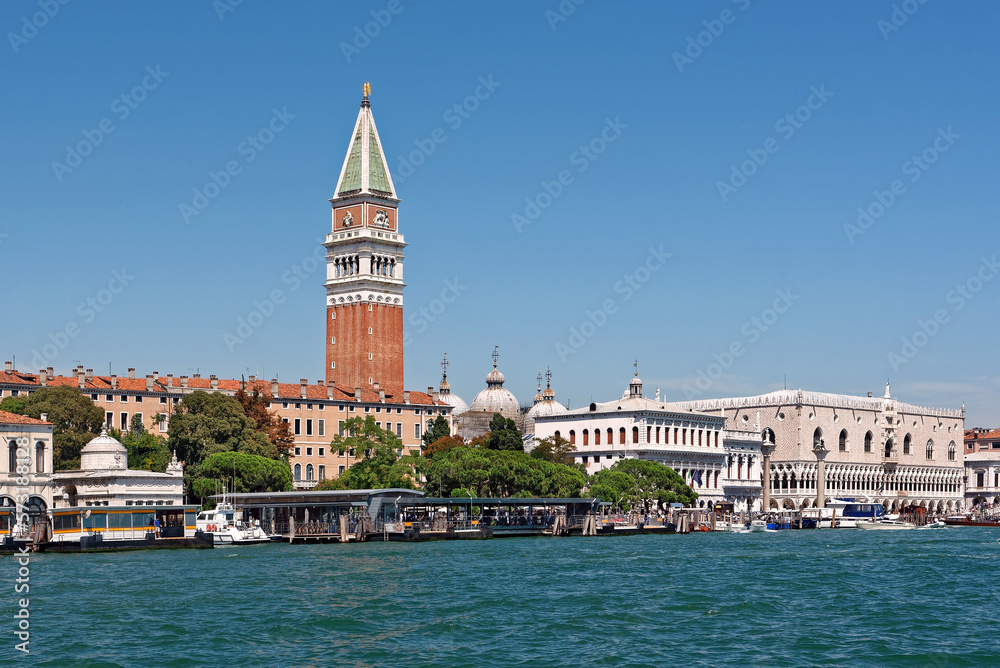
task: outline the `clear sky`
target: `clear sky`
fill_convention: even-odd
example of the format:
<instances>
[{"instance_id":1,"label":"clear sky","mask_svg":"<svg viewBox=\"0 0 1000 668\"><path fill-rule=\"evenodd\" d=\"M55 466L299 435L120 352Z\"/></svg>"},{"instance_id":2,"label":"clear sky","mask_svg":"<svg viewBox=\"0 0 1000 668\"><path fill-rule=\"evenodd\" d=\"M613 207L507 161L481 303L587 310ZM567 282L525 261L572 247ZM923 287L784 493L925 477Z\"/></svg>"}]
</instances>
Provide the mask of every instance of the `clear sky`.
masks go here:
<instances>
[{"instance_id":1,"label":"clear sky","mask_svg":"<svg viewBox=\"0 0 1000 668\"><path fill-rule=\"evenodd\" d=\"M0 352L22 370L88 368L233 377L251 373L293 382L324 377L324 274L311 260L331 223L330 204L366 80L372 83L372 108L401 201L401 230L406 236L406 385L413 390L439 383L441 354L448 352L452 388L469 402L483 386L495 344L510 391L530 402L539 368L551 366L557 399L575 406L620 395L637 360L649 396L659 387L668 399L757 394L783 387L879 396L891 377L894 396L921 405L968 408L967 426L1000 425L998 230L998 5L990 2L843 2L563 3L317 2L59 3L35 0L1 4L0 254L5 282ZM258 307L266 312L240 343L225 339Z\"/></svg>"}]
</instances>

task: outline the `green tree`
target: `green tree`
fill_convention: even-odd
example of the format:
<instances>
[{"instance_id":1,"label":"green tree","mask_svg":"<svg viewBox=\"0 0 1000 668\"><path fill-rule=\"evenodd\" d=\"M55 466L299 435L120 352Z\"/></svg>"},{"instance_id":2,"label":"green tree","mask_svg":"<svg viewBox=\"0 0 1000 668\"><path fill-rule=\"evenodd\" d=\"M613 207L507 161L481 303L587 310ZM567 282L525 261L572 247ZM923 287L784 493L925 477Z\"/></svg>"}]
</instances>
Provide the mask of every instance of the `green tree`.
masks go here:
<instances>
[{"instance_id":1,"label":"green tree","mask_svg":"<svg viewBox=\"0 0 1000 668\"><path fill-rule=\"evenodd\" d=\"M134 413L131 419L130 424L129 433L142 434L146 433L146 430L142 420L142 413Z\"/></svg>"},{"instance_id":2,"label":"green tree","mask_svg":"<svg viewBox=\"0 0 1000 668\"><path fill-rule=\"evenodd\" d=\"M0 411L4 411L12 413L24 415L27 408L28 401L27 397L17 396L18 397L11 396L3 399L0 403Z\"/></svg>"},{"instance_id":3,"label":"green tree","mask_svg":"<svg viewBox=\"0 0 1000 668\"><path fill-rule=\"evenodd\" d=\"M573 455L576 451L576 447L560 436L550 436L539 441L537 446L530 452L531 456L551 462L565 464L570 466L574 465L574 457Z\"/></svg>"},{"instance_id":4,"label":"green tree","mask_svg":"<svg viewBox=\"0 0 1000 668\"><path fill-rule=\"evenodd\" d=\"M445 417L439 415L434 420L430 428L425 431L423 435L422 440L424 447L429 446L441 438L450 436L451 432L450 425Z\"/></svg>"},{"instance_id":5,"label":"green tree","mask_svg":"<svg viewBox=\"0 0 1000 668\"><path fill-rule=\"evenodd\" d=\"M123 433L113 429L108 433L121 442L123 446L127 448L128 464L130 469L164 472L171 459L172 455L164 438L145 431L138 432L131 430Z\"/></svg>"},{"instance_id":6,"label":"green tree","mask_svg":"<svg viewBox=\"0 0 1000 668\"><path fill-rule=\"evenodd\" d=\"M491 450L524 452L524 447L522 435L512 419L505 418L499 413L494 413L489 426L490 431L486 439L486 447Z\"/></svg>"},{"instance_id":7,"label":"green tree","mask_svg":"<svg viewBox=\"0 0 1000 668\"><path fill-rule=\"evenodd\" d=\"M279 415L268 408L272 400L270 394L262 393L255 389L251 393L246 392L245 383L241 383L240 388L234 396L243 409L245 414L255 423L257 431L264 433L276 448L281 456L287 457L295 438L290 431L288 423L281 419Z\"/></svg>"},{"instance_id":8,"label":"green tree","mask_svg":"<svg viewBox=\"0 0 1000 668\"><path fill-rule=\"evenodd\" d=\"M243 452L218 452L207 456L191 473L191 486L194 496L202 500L225 489L238 493L255 492L276 492L292 490L292 475L288 462Z\"/></svg>"},{"instance_id":9,"label":"green tree","mask_svg":"<svg viewBox=\"0 0 1000 668\"><path fill-rule=\"evenodd\" d=\"M636 459L625 459L617 462L610 468L599 471L590 477L590 494L596 497L620 506L624 509L643 507L650 509L657 503L661 506L672 503L680 503L690 507L698 496L672 468L656 462Z\"/></svg>"},{"instance_id":10,"label":"green tree","mask_svg":"<svg viewBox=\"0 0 1000 668\"><path fill-rule=\"evenodd\" d=\"M168 429L168 448L176 452L179 459L189 467L197 466L210 455L222 452L238 452L257 455L271 459L281 459L278 451L265 434L257 430L257 424L247 416L239 403L233 398L221 393L211 393L197 391L187 395L178 405L175 414L171 417Z\"/></svg>"},{"instance_id":11,"label":"green tree","mask_svg":"<svg viewBox=\"0 0 1000 668\"><path fill-rule=\"evenodd\" d=\"M53 424L53 465L55 470L78 469L80 465L80 452L83 446L99 434L104 423L104 413L90 398L81 393L78 388L66 386L40 388L29 396L24 414L39 419L43 413L47 415L47 420Z\"/></svg>"},{"instance_id":12,"label":"green tree","mask_svg":"<svg viewBox=\"0 0 1000 668\"><path fill-rule=\"evenodd\" d=\"M335 435L330 445L331 449L353 454L360 459L337 478L321 482L313 489L365 489L398 488L415 489L414 457L400 455L403 445L401 441L392 431L382 429L376 424L373 415L362 419L358 417L350 418L344 425L347 436Z\"/></svg>"},{"instance_id":13,"label":"green tree","mask_svg":"<svg viewBox=\"0 0 1000 668\"><path fill-rule=\"evenodd\" d=\"M467 447L460 447L436 454L432 459L421 458L418 469L425 479L424 489L429 494L448 497L456 490L463 489L478 497L578 497L586 481L585 475L577 468L533 457L523 452Z\"/></svg>"}]
</instances>

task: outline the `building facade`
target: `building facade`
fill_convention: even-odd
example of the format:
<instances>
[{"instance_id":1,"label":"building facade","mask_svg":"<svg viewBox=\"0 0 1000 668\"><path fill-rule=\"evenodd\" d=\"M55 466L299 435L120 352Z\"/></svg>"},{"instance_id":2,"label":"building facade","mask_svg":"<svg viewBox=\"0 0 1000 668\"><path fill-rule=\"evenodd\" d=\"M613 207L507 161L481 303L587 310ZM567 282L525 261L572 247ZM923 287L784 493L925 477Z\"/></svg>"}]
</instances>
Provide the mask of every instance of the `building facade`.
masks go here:
<instances>
[{"instance_id":1,"label":"building facade","mask_svg":"<svg viewBox=\"0 0 1000 668\"><path fill-rule=\"evenodd\" d=\"M738 510L759 509L761 493L761 443L757 433L726 427L726 420L721 416L678 409L657 398L643 398L641 381L636 374L622 398L559 414L535 416L534 431L536 440L558 435L576 446L575 461L584 465L590 475L628 457L658 462L676 470L699 496L698 507L712 507L718 503L731 503Z\"/></svg>"},{"instance_id":2,"label":"building facade","mask_svg":"<svg viewBox=\"0 0 1000 668\"><path fill-rule=\"evenodd\" d=\"M964 474L967 482L965 496L967 506L1000 504L1000 429L986 429L977 428L964 431Z\"/></svg>"},{"instance_id":3,"label":"building facade","mask_svg":"<svg viewBox=\"0 0 1000 668\"><path fill-rule=\"evenodd\" d=\"M0 410L0 444L7 456L0 477L0 507L15 508L19 499L24 513L20 534L26 534L38 519L43 516L52 506L53 425L48 422ZM4 525L0 529L5 535L11 531L12 526ZM4 513L3 517L6 522L10 516Z\"/></svg>"},{"instance_id":4,"label":"building facade","mask_svg":"<svg viewBox=\"0 0 1000 668\"><path fill-rule=\"evenodd\" d=\"M724 417L728 429L753 430L761 442L773 444L770 472L770 508L813 508L821 497L841 496L873 499L892 511L915 506L937 513L958 509L963 505L963 463L959 440L964 430L964 409L927 408L904 403L892 397L887 383L884 397L865 397L787 390L751 397L715 399L675 403L675 407Z\"/></svg>"},{"instance_id":5,"label":"building facade","mask_svg":"<svg viewBox=\"0 0 1000 668\"><path fill-rule=\"evenodd\" d=\"M398 202L370 108L369 88L366 82L361 107L339 178L335 196L330 201L333 213L332 228L324 244L327 250L326 303L326 383L353 388L384 389L397 395L403 391L403 249L407 246L399 230Z\"/></svg>"},{"instance_id":6,"label":"building facade","mask_svg":"<svg viewBox=\"0 0 1000 668\"><path fill-rule=\"evenodd\" d=\"M358 460L357 453L341 452L330 447L334 434L341 433L345 420L371 415L379 427L393 431L401 440L405 451L419 451L422 435L430 423L439 415L446 417L453 429L452 407L441 401L438 394L406 391L393 395L384 389L350 388L329 385L325 381L292 383L266 382L251 376L244 382L247 392L258 391L270 401L269 408L288 424L294 440L290 455L290 463L296 488L309 489L324 479L336 477ZM166 437L170 419L183 397L195 391L218 392L235 396L243 381L216 377L160 375L156 373L137 379L133 368L124 377L95 375L92 369L76 368L71 376L57 376L49 369L33 374L16 371L9 364L0 377L0 397L23 396L47 386L75 386L105 412L106 425L127 431L134 415L139 415L147 431Z\"/></svg>"}]
</instances>

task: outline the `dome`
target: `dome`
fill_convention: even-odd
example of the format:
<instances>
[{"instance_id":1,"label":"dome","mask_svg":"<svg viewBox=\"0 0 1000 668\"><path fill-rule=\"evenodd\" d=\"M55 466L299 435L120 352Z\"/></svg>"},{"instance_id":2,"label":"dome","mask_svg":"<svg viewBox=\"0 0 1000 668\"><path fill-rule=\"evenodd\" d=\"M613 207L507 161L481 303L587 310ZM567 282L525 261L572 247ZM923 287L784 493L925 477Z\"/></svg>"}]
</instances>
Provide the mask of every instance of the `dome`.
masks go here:
<instances>
[{"instance_id":1,"label":"dome","mask_svg":"<svg viewBox=\"0 0 1000 668\"><path fill-rule=\"evenodd\" d=\"M473 413L500 413L505 417L512 419L517 419L520 413L519 405L517 399L510 391L503 388L504 376L497 368L497 354L495 350L494 355L494 368L486 377L487 388L478 393L471 404L469 411Z\"/></svg>"},{"instance_id":2,"label":"dome","mask_svg":"<svg viewBox=\"0 0 1000 668\"><path fill-rule=\"evenodd\" d=\"M450 364L447 359L447 354L446 352L441 364L444 371L439 387L439 401L452 407L452 415L456 416L469 410L468 404L459 396L451 394L451 390L450 385L447 380L447 368Z\"/></svg>"},{"instance_id":3,"label":"dome","mask_svg":"<svg viewBox=\"0 0 1000 668\"><path fill-rule=\"evenodd\" d=\"M562 404L552 399L546 399L532 406L527 413L527 417L534 419L534 418L564 414L569 411Z\"/></svg>"},{"instance_id":4,"label":"dome","mask_svg":"<svg viewBox=\"0 0 1000 668\"><path fill-rule=\"evenodd\" d=\"M108 435L105 427L100 435L89 442L81 449L80 464L81 470L127 469L127 450L119 441Z\"/></svg>"}]
</instances>

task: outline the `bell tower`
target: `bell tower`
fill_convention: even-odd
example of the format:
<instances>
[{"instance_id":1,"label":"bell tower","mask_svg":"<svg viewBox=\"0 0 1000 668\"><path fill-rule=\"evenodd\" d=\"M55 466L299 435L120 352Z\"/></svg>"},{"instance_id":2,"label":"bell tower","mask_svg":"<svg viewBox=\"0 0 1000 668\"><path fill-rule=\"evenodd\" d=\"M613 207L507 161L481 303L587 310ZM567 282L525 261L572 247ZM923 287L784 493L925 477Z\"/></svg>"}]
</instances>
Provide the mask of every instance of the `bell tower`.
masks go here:
<instances>
[{"instance_id":1,"label":"bell tower","mask_svg":"<svg viewBox=\"0 0 1000 668\"><path fill-rule=\"evenodd\" d=\"M350 389L357 387L373 389L376 383L390 394L400 395L403 390L403 250L406 244L398 226L398 202L370 107L370 85L365 82L361 106L333 198L329 200L332 206L332 229L324 244L327 250L326 304L327 308L326 381Z\"/></svg>"}]
</instances>

